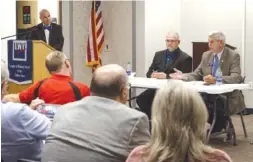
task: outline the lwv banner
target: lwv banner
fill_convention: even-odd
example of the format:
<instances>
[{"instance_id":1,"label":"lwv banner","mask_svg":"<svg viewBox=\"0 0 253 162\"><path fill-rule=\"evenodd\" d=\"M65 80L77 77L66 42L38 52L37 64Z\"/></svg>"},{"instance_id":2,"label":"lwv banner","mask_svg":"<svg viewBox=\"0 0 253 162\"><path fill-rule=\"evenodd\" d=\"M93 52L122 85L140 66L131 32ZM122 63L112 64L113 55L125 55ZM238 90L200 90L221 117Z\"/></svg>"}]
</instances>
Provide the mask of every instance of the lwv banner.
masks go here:
<instances>
[{"instance_id":1,"label":"lwv banner","mask_svg":"<svg viewBox=\"0 0 253 162\"><path fill-rule=\"evenodd\" d=\"M32 63L32 41L14 40L9 40L8 43L8 66L10 74L10 81L17 84L27 84L32 83L32 74L33 70Z\"/></svg>"}]
</instances>

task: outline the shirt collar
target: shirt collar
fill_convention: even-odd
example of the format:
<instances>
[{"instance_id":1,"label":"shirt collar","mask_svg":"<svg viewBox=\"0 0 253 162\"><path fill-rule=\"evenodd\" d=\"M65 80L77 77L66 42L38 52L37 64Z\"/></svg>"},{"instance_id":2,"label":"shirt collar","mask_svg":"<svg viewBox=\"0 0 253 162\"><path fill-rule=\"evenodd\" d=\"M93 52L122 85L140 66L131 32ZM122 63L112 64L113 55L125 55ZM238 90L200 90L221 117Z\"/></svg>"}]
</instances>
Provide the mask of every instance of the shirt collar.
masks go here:
<instances>
[{"instance_id":1,"label":"shirt collar","mask_svg":"<svg viewBox=\"0 0 253 162\"><path fill-rule=\"evenodd\" d=\"M219 59L219 61L221 57L224 50L224 49L223 47L222 51L217 54L217 55ZM215 54L214 53L214 55L215 55Z\"/></svg>"},{"instance_id":2,"label":"shirt collar","mask_svg":"<svg viewBox=\"0 0 253 162\"><path fill-rule=\"evenodd\" d=\"M166 57L168 57L175 58L179 50L179 48L175 49L175 50L171 52L167 49L166 52Z\"/></svg>"},{"instance_id":3,"label":"shirt collar","mask_svg":"<svg viewBox=\"0 0 253 162\"><path fill-rule=\"evenodd\" d=\"M72 77L66 75L58 74L52 74L50 78L54 79L58 79L62 80L71 81L73 80Z\"/></svg>"},{"instance_id":4,"label":"shirt collar","mask_svg":"<svg viewBox=\"0 0 253 162\"><path fill-rule=\"evenodd\" d=\"M45 26L48 27L46 26L51 26L51 22L49 25L46 25L42 23L43 27Z\"/></svg>"}]
</instances>

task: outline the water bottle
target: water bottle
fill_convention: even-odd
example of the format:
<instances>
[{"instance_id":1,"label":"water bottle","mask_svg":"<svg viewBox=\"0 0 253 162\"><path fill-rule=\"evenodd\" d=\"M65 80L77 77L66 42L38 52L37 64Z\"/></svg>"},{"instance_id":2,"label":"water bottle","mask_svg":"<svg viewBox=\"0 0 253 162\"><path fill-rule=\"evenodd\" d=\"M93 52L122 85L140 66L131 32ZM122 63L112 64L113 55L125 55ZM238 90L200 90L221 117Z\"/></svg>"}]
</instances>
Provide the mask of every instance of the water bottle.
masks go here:
<instances>
[{"instance_id":1,"label":"water bottle","mask_svg":"<svg viewBox=\"0 0 253 162\"><path fill-rule=\"evenodd\" d=\"M130 76L132 72L132 70L131 63L129 61L126 68L127 75Z\"/></svg>"},{"instance_id":2,"label":"water bottle","mask_svg":"<svg viewBox=\"0 0 253 162\"><path fill-rule=\"evenodd\" d=\"M216 85L222 85L222 72L220 68L221 67L219 67L216 72Z\"/></svg>"}]
</instances>

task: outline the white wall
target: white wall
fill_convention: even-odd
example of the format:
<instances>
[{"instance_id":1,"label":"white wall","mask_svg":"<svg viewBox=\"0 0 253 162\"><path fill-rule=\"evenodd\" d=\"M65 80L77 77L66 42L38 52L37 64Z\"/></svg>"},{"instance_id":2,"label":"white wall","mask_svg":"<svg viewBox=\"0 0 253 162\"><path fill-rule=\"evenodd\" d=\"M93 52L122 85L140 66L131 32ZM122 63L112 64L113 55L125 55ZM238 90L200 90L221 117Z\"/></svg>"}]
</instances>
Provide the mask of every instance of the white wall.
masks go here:
<instances>
[{"instance_id":1,"label":"white wall","mask_svg":"<svg viewBox=\"0 0 253 162\"><path fill-rule=\"evenodd\" d=\"M145 71L147 71L153 57L155 51L161 50L165 48L164 36L168 30L175 30L179 32L181 36L181 49L188 53L190 55L192 55L192 42L206 42L208 37L208 33L214 30L222 30L226 35L228 44L237 47L237 50L241 56L241 62L242 74L247 76L245 81L253 81L252 65L253 59L252 52L253 54L253 22L253 0L168 0L166 1L161 0L159 1L145 1L145 51L146 49L145 58ZM253 107L253 102L252 98L253 92L251 91L245 93L246 107ZM245 11L246 9L246 25L245 22ZM246 1L247 6L245 10L245 1Z\"/></svg>"},{"instance_id":2,"label":"white wall","mask_svg":"<svg viewBox=\"0 0 253 162\"><path fill-rule=\"evenodd\" d=\"M73 8L72 6L73 2L69 1L62 1L62 15L63 19L62 20L62 24L65 24L62 27L64 38L64 42L63 51L67 56L67 57L71 59L71 45L73 44L72 41L71 36L73 36L72 26L73 14Z\"/></svg>"},{"instance_id":3,"label":"white wall","mask_svg":"<svg viewBox=\"0 0 253 162\"><path fill-rule=\"evenodd\" d=\"M163 0L155 1L149 0L151 1L145 1L145 57L145 70L147 71L152 61L154 55L156 51L162 50L166 48L165 39L166 33L169 31L176 31L180 32L180 26L181 10L180 5L181 7L181 1L179 0Z\"/></svg>"},{"instance_id":4,"label":"white wall","mask_svg":"<svg viewBox=\"0 0 253 162\"><path fill-rule=\"evenodd\" d=\"M181 24L180 22L181 28L181 36L182 42L181 46L184 51L191 55L192 55L192 42L197 41L203 42L207 42L208 37L208 33L215 30L219 30L223 31L226 35L227 39L227 43L238 48L239 53L243 52L242 51L242 35L243 25L242 27L244 9L243 0L183 0L181 7Z\"/></svg>"},{"instance_id":5,"label":"white wall","mask_svg":"<svg viewBox=\"0 0 253 162\"><path fill-rule=\"evenodd\" d=\"M51 18L57 18L57 23L59 23L59 13L58 15L59 9L58 5L59 1L57 0L37 0L38 2L38 22L41 22L39 16L39 12L43 9L47 9L50 13Z\"/></svg>"},{"instance_id":6,"label":"white wall","mask_svg":"<svg viewBox=\"0 0 253 162\"><path fill-rule=\"evenodd\" d=\"M133 25L134 25L136 29L135 34L135 38L136 56L135 55L136 62L136 66L135 64L136 70L136 76L145 76L146 72L145 66L146 54L145 56L146 51L145 46L145 28L146 30L145 21L145 2L143 1L136 1L135 4L136 9L135 14L135 21ZM151 51L150 54L152 53Z\"/></svg>"},{"instance_id":7,"label":"white wall","mask_svg":"<svg viewBox=\"0 0 253 162\"><path fill-rule=\"evenodd\" d=\"M252 31L253 27L253 1L251 0L246 0L246 6L247 4L246 11L246 18L245 43L245 70L246 82L250 81L253 82L253 74L252 69L253 65L253 29ZM244 94L245 94L246 106L250 108L253 108L253 102L252 98L253 94L253 91L245 91Z\"/></svg>"},{"instance_id":8,"label":"white wall","mask_svg":"<svg viewBox=\"0 0 253 162\"><path fill-rule=\"evenodd\" d=\"M7 15L9 15L8 16L4 18L4 24L1 24L1 28L0 30L1 34L1 38L12 35L16 34L16 1L14 0L1 0L0 3L2 16ZM7 41L10 39L16 39L16 37L11 37L11 38L3 40L1 40L1 59L2 59L6 61L7 59Z\"/></svg>"}]
</instances>

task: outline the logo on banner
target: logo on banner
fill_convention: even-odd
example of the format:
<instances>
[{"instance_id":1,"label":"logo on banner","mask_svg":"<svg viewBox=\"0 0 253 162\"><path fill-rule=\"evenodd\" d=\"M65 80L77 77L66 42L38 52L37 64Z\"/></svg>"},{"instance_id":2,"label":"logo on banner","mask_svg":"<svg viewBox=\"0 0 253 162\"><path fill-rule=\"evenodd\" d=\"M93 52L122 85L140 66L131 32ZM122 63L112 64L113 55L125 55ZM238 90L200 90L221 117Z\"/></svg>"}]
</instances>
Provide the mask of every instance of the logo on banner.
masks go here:
<instances>
[{"instance_id":1,"label":"logo on banner","mask_svg":"<svg viewBox=\"0 0 253 162\"><path fill-rule=\"evenodd\" d=\"M12 57L13 61L27 61L27 41L13 41L13 48Z\"/></svg>"},{"instance_id":2,"label":"logo on banner","mask_svg":"<svg viewBox=\"0 0 253 162\"><path fill-rule=\"evenodd\" d=\"M8 66L10 74L9 81L10 81L16 84L27 84L32 83L32 76L33 72L32 61L32 41L18 40L9 40L8 43L8 56L9 54L8 61Z\"/></svg>"}]
</instances>

